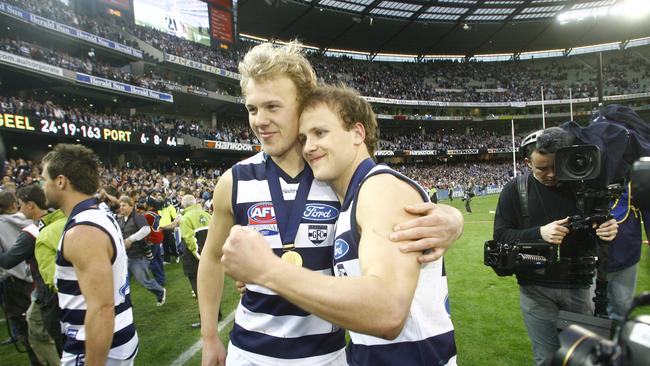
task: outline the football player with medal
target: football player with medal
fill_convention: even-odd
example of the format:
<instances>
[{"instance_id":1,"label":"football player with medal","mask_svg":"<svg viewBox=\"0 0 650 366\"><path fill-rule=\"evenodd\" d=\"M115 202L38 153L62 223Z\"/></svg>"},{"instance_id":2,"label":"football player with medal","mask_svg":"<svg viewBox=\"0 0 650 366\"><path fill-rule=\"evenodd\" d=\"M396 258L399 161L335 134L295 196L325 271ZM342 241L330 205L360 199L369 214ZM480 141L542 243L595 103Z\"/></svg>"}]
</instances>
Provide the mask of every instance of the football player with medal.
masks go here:
<instances>
[{"instance_id":1,"label":"football player with medal","mask_svg":"<svg viewBox=\"0 0 650 366\"><path fill-rule=\"evenodd\" d=\"M298 258L290 227L295 216L303 212L300 188L311 179L311 171L302 158L302 147L298 139L300 101L318 85L312 66L301 53L301 45L293 43L278 48L267 42L250 50L239 65L242 90L246 99L250 126L261 143L266 165L254 174L260 174L271 165L277 167L283 177L300 181L295 199L290 206L299 207L276 210L282 205L280 184L272 173L266 178L278 224L286 261L297 264L310 258ZM244 350L234 345L232 333L228 357L228 366L261 364L276 365L300 365L308 362L312 365L346 365L343 332L336 332L336 340L329 339L322 344L308 344L322 335L302 332L311 324L321 324L315 333L333 331L306 312L302 318L312 323L305 325L299 321L283 324L284 317L268 321L268 314L254 312L249 309L262 304L254 299L274 297L274 293L261 289L257 292L249 290L238 306L233 333L237 330L246 334L246 342L251 346ZM231 229L241 218L235 216L233 203L240 195L257 193L237 190L241 183L231 169L223 174L215 188L213 196L214 212L199 267L198 280L198 296L202 324L201 331L203 343L202 365L225 365L226 352L217 332L217 320L224 279L222 249ZM415 253L420 263L432 262L440 258L449 246L462 233L463 218L459 211L450 206L421 203L404 207L405 211L416 217L397 225L389 238L396 242L409 241L400 246L400 251ZM255 326L261 317L268 324L299 335L294 338L280 335L273 336L268 328ZM317 351L326 346L337 351L322 355L316 352L313 356L300 350L307 349ZM291 313L302 312L297 308L290 308ZM312 185L325 185L314 180ZM283 354L271 358L269 354ZM239 325L247 323L250 329ZM242 307L244 300L249 308Z\"/></svg>"}]
</instances>

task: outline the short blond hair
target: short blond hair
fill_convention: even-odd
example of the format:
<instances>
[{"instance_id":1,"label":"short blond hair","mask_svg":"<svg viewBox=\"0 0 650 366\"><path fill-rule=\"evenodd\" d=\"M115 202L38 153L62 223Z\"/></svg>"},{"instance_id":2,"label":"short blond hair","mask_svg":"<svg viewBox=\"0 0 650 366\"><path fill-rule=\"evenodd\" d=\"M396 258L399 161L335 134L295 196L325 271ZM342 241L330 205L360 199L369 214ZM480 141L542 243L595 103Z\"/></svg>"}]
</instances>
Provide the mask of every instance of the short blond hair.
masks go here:
<instances>
[{"instance_id":1,"label":"short blond hair","mask_svg":"<svg viewBox=\"0 0 650 366\"><path fill-rule=\"evenodd\" d=\"M296 88L297 92L298 101L301 102L307 94L311 92L318 84L315 72L310 63L304 55L302 51L302 44L295 40L291 42L280 46L268 42L253 47L245 56L238 66L239 72L241 75L240 85L243 93L245 95L247 87L251 80L258 81L265 81L275 77L284 76L288 77L293 83Z\"/></svg>"}]
</instances>

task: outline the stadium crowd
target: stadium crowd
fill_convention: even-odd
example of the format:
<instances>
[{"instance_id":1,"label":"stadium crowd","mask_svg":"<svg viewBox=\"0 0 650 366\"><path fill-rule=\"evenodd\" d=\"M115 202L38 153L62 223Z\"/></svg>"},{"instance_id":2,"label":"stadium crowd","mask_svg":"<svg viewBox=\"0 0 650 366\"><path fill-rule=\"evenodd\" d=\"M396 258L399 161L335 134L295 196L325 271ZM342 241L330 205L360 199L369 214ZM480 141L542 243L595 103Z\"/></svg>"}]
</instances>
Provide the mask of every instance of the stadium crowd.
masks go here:
<instances>
[{"instance_id":1,"label":"stadium crowd","mask_svg":"<svg viewBox=\"0 0 650 366\"><path fill-rule=\"evenodd\" d=\"M439 189L447 189L451 188L457 191L469 186L474 186L479 192L484 190L488 187L500 187L513 178L513 169L512 162L500 162L449 162L433 164L394 165L393 168L414 179L424 187L430 188L434 186ZM528 168L522 163L517 164L517 174L524 172Z\"/></svg>"},{"instance_id":2,"label":"stadium crowd","mask_svg":"<svg viewBox=\"0 0 650 366\"><path fill-rule=\"evenodd\" d=\"M0 50L73 71L85 73L109 79L156 90L166 91L182 87L171 80L165 80L154 74L147 76L141 75L139 76L127 71L130 66L119 67L110 65L99 60L94 57L76 57L59 50L54 50L41 45L15 39L7 38L2 38L0 41Z\"/></svg>"},{"instance_id":3,"label":"stadium crowd","mask_svg":"<svg viewBox=\"0 0 650 366\"><path fill-rule=\"evenodd\" d=\"M202 139L230 142L255 144L259 143L255 136L249 132L248 126L241 122L231 121L220 121L217 129L210 129L204 126L200 121L170 118L155 117L150 115L138 114L131 116L115 113L108 114L99 112L89 105L83 106L79 104L72 106L63 106L56 104L49 100L24 99L0 95L0 112L4 113L21 114L43 118L50 118L69 123L79 123L95 127L134 131L179 137L185 134Z\"/></svg>"},{"instance_id":4,"label":"stadium crowd","mask_svg":"<svg viewBox=\"0 0 650 366\"><path fill-rule=\"evenodd\" d=\"M118 194L126 194L134 198L136 202L144 202L150 194L160 195L176 204L180 202L179 192L192 194L203 203L209 202L215 184L223 171L229 167L223 165L210 167L185 164L157 163L145 162L143 167L131 168L105 168L101 170L101 187L113 187ZM411 177L425 187L435 186L440 189L461 186L471 183L479 189L490 186L497 187L503 185L512 178L512 162L475 161L473 162L456 162L420 163L412 165L390 165L401 172ZM1 184L0 190L11 190L40 181L40 163L22 158L17 158L6 161ZM523 163L518 163L517 172L519 174L527 169Z\"/></svg>"},{"instance_id":5,"label":"stadium crowd","mask_svg":"<svg viewBox=\"0 0 650 366\"><path fill-rule=\"evenodd\" d=\"M428 61L419 63L409 62L372 62L352 59L347 57L331 57L309 51L309 58L319 76L329 83L342 82L357 89L366 96L411 100L430 100L444 102L516 102L542 99L540 87L544 87L544 99L568 99L570 87L574 98L597 97L597 81L596 68L583 61L565 60L550 60L491 62ZM125 43L122 33L130 33L160 50L195 61L236 72L238 63L245 52L254 43L241 39L239 44L228 49L215 49L152 29L135 25L119 19L88 19L75 13L69 8L53 0L47 1L58 5L50 7L36 6L41 3L34 0L13 0L12 2L44 16L75 26L85 27L89 31ZM606 57L604 67L605 95L637 93L647 90L650 73L643 58L629 50ZM168 90L178 89L180 85L175 81L155 75L144 77L130 75L127 71L115 69L99 63L95 66L84 60L73 60L63 54L60 59L53 59L58 66L70 65L76 70L125 81L129 80L137 85ZM239 95L232 90L213 88L220 94ZM209 88L198 82L195 87Z\"/></svg>"},{"instance_id":6,"label":"stadium crowd","mask_svg":"<svg viewBox=\"0 0 650 366\"><path fill-rule=\"evenodd\" d=\"M503 148L507 148L512 146L512 140L510 136L487 130L473 130L469 133L459 131L439 129L430 132L405 134L402 132L392 132L382 131L379 146L379 150L431 150L464 149ZM526 132L522 132L515 137L515 145L518 146L522 137L526 135Z\"/></svg>"},{"instance_id":7,"label":"stadium crowd","mask_svg":"<svg viewBox=\"0 0 650 366\"><path fill-rule=\"evenodd\" d=\"M127 39L113 27L104 23L101 19L94 17L88 17L76 13L68 6L64 3L58 0L6 0L6 2L43 17L77 28L113 41L115 41L134 48L139 49L137 42L133 42Z\"/></svg>"},{"instance_id":8,"label":"stadium crowd","mask_svg":"<svg viewBox=\"0 0 650 366\"><path fill-rule=\"evenodd\" d=\"M158 117L142 114L130 116L117 113L101 113L91 106L78 104L69 106L59 105L43 97L25 99L0 95L0 112L56 119L62 122L86 124L95 127L134 131L179 137L186 134L200 139L239 143L260 144L244 121L224 120L218 122L217 128L208 128L202 121ZM473 130L470 134L463 131L445 130L441 129L422 133L408 133L385 130L382 134L378 150L427 150L505 148L510 147L512 143L510 136L487 130ZM515 141L518 146L522 135L518 134Z\"/></svg>"},{"instance_id":9,"label":"stadium crowd","mask_svg":"<svg viewBox=\"0 0 650 366\"><path fill-rule=\"evenodd\" d=\"M238 60L242 57L248 47L247 43L232 50L212 49L203 45L176 37L154 29L138 26L116 18L90 18L76 13L70 7L58 0L47 0L43 1L33 0L9 0L8 2L31 12L64 24L69 25L120 43L139 49L137 42L131 41L124 37L123 32L129 33L148 43L156 48L171 54L236 72Z\"/></svg>"},{"instance_id":10,"label":"stadium crowd","mask_svg":"<svg viewBox=\"0 0 650 366\"><path fill-rule=\"evenodd\" d=\"M154 194L161 197L179 207L181 194L192 194L203 204L210 202L213 189L225 166L204 167L187 164L157 163L145 162L144 166L136 168L115 168L105 167L100 170L100 186L113 192L115 196L127 195L134 198L135 202L143 204L149 196ZM18 188L33 184L41 184L41 163L19 157L4 162L4 167L0 190L14 191Z\"/></svg>"},{"instance_id":11,"label":"stadium crowd","mask_svg":"<svg viewBox=\"0 0 650 366\"><path fill-rule=\"evenodd\" d=\"M237 66L239 61L250 46L249 42L242 41L239 45L227 50L221 49L215 49L171 35L165 33L154 29L129 24L125 24L120 25L124 30L132 34L156 48L167 53L205 64L235 72L237 72Z\"/></svg>"},{"instance_id":12,"label":"stadium crowd","mask_svg":"<svg viewBox=\"0 0 650 366\"><path fill-rule=\"evenodd\" d=\"M337 58L311 54L310 59L318 74L329 82L335 83L342 82L359 90L363 95L377 97L413 100L431 100L447 102L512 102L542 99L540 86L544 87L544 96L546 100L569 99L569 88L572 88L572 98L592 97L597 95L596 74L594 70L585 71L584 65L577 62L557 61L547 61L534 64L530 62L472 62L434 61L419 63L404 63L370 62L341 57ZM606 82L606 95L633 93L646 90L647 85L644 81L650 74L645 65L645 60L631 53L627 53L609 59L604 71Z\"/></svg>"},{"instance_id":13,"label":"stadium crowd","mask_svg":"<svg viewBox=\"0 0 650 366\"><path fill-rule=\"evenodd\" d=\"M68 53L52 49L44 45L11 38L0 38L0 50L73 71L80 72L155 90L166 91L185 91L185 87L193 88L195 92L204 92L213 91L217 94L239 96L239 93L229 88L213 83L209 85L205 81L195 77L188 77L172 76L164 77L156 71L150 69L139 76L129 71L132 67L128 64L121 66L115 66L99 60L94 52L79 56L75 56Z\"/></svg>"}]
</instances>

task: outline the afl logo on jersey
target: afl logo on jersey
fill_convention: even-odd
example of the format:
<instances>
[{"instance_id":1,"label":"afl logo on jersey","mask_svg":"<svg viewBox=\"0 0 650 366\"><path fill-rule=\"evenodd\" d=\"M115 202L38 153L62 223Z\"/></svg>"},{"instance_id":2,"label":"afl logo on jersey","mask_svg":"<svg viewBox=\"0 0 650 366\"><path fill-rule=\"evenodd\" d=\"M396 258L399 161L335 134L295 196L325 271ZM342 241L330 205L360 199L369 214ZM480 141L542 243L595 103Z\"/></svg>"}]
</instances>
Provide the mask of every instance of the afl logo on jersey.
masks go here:
<instances>
[{"instance_id":1,"label":"afl logo on jersey","mask_svg":"<svg viewBox=\"0 0 650 366\"><path fill-rule=\"evenodd\" d=\"M271 202L261 202L263 203L258 203L250 207L247 212L248 220L248 225L253 225L276 224L276 218L273 206Z\"/></svg>"},{"instance_id":2,"label":"afl logo on jersey","mask_svg":"<svg viewBox=\"0 0 650 366\"><path fill-rule=\"evenodd\" d=\"M327 221L336 219L339 215L339 211L335 207L325 204L317 204L311 203L306 205L303 214L303 219L309 220L322 221Z\"/></svg>"},{"instance_id":3,"label":"afl logo on jersey","mask_svg":"<svg viewBox=\"0 0 650 366\"><path fill-rule=\"evenodd\" d=\"M345 240L341 239L337 239L335 242L334 249L334 259L337 260L343 257L348 253L349 249L349 245Z\"/></svg>"}]
</instances>

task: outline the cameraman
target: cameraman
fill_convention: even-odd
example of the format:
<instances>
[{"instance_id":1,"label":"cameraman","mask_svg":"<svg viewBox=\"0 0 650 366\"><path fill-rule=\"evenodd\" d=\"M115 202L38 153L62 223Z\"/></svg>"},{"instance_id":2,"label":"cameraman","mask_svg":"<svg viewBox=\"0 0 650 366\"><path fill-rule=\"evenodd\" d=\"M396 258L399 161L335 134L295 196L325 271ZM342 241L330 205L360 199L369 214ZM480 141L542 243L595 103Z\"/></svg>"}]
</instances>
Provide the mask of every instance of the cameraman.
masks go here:
<instances>
[{"instance_id":1,"label":"cameraman","mask_svg":"<svg viewBox=\"0 0 650 366\"><path fill-rule=\"evenodd\" d=\"M560 347L556 323L560 309L589 315L593 313L590 290L593 274L590 270L577 271L567 264L568 260L594 256L598 245L586 230L570 231L568 217L577 214L577 201L575 193L568 184L559 184L555 176L554 163L555 153L559 148L571 145L572 135L557 127L534 132L523 140L521 149L532 172L511 181L506 185L500 195L494 223L494 240L504 243L512 243L518 240L525 242L545 242L559 246L559 261L544 268L516 272L520 293L520 304L524 320L531 342L535 365L548 365L555 351ZM617 233L617 222L612 219L596 227L596 236L605 241L612 241ZM526 197L528 208L525 217L519 190Z\"/></svg>"}]
</instances>

